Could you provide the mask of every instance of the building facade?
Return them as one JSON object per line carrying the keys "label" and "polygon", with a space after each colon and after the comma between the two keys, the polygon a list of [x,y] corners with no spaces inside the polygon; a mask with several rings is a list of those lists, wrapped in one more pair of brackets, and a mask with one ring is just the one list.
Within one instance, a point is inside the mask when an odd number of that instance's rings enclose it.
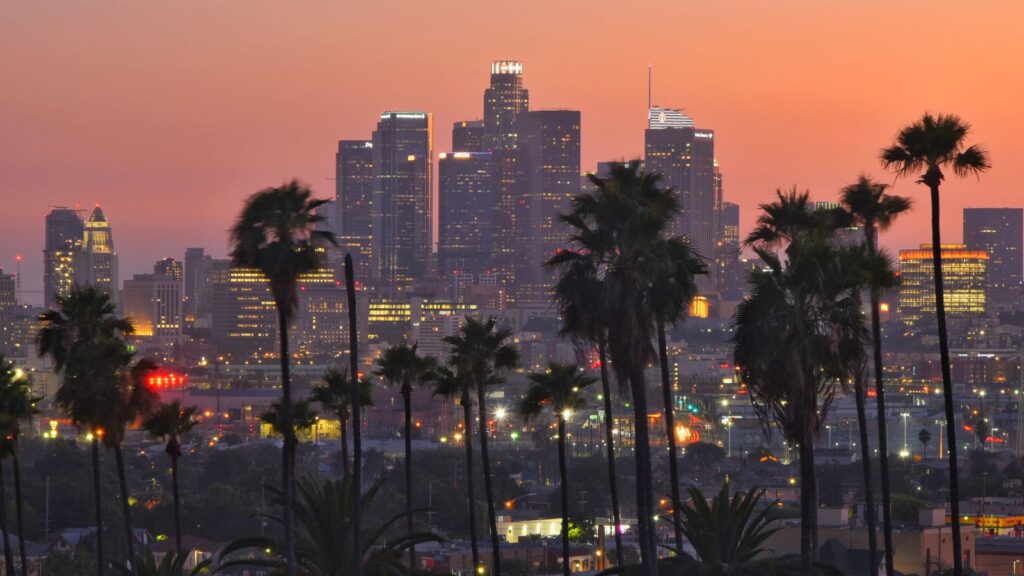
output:
{"label": "building facade", "polygon": [[340,140],[338,144],[335,167],[335,183],[336,187],[333,219],[333,230],[337,237],[339,252],[343,254],[351,254],[356,278],[365,282],[371,277],[372,245],[372,207],[374,184],[373,157],[373,142],[366,140]]}
{"label": "building facade", "polygon": [[137,274],[131,279],[125,280],[122,293],[122,307],[124,315],[132,320],[135,327],[134,337],[176,343],[181,342],[184,319],[182,304],[182,282],[172,275],[156,274]]}
{"label": "building facade", "polygon": [[511,149],[517,147],[517,133],[519,117],[529,110],[529,93],[523,86],[523,67],[520,62],[504,60],[491,63],[490,85],[484,92],[484,150],[490,151],[495,150]]}
{"label": "building facade", "polygon": [[[989,256],[985,251],[973,250],[962,244],[944,244],[941,248],[941,254],[944,288],[944,301],[947,317],[951,321],[977,319],[985,314],[987,302],[985,286]],[[899,318],[909,329],[933,325],[935,320],[935,298],[932,256],[932,245],[923,243],[918,249],[899,250],[899,269],[901,281],[899,289]]]}
{"label": "building facade", "polygon": [[114,245],[111,227],[104,213],[100,207],[96,206],[85,223],[80,252],[74,266],[75,272],[75,281],[80,285],[86,285],[93,286],[116,298],[119,283],[118,276],[118,258]]}
{"label": "building facade", "polygon": [[67,297],[76,280],[75,269],[76,259],[81,248],[84,231],[84,224],[79,210],[63,207],[55,207],[50,210],[45,219],[44,276],[44,306],[53,306],[58,297]]}
{"label": "building facade", "polygon": [[438,164],[439,186],[438,275],[445,279],[458,274],[478,275],[490,269],[495,214],[497,210],[491,176],[492,162],[491,154],[486,152],[454,152],[440,154]]}
{"label": "building facade", "polygon": [[1021,246],[1024,241],[1024,208],[965,208],[963,214],[963,240],[968,249],[985,251],[989,256],[987,271],[987,284],[991,296],[1009,296],[1008,291],[1019,290],[1022,284],[1024,269],[1024,251]]}
{"label": "building facade", "polygon": [[471,121],[458,121],[454,123],[452,133],[452,152],[486,152],[484,122],[481,120],[473,120]]}

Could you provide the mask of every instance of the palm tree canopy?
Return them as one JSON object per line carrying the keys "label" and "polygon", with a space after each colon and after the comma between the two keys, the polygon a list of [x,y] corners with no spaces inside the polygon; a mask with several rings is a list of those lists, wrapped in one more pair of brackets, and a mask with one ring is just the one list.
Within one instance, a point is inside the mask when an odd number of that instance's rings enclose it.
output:
{"label": "palm tree canopy", "polygon": [[[336,415],[341,419],[347,419],[350,412],[352,387],[348,372],[344,370],[338,370],[331,368],[325,373],[322,384],[313,387],[310,400],[319,403],[323,409],[327,410]],[[359,383],[359,389],[361,406],[372,406],[372,383],[366,379],[361,379]]]}
{"label": "palm tree canopy", "polygon": [[158,562],[151,549],[146,548],[139,556],[135,563],[135,569],[131,565],[114,564],[122,576],[198,576],[212,573],[212,561],[208,559],[198,562],[190,571],[186,567],[191,558],[191,551],[176,552],[172,551],[166,553]]}
{"label": "palm tree canopy", "polygon": [[[310,400],[305,399],[295,401],[292,406],[293,422],[293,427],[295,431],[307,430],[313,427],[319,419],[317,412],[312,407]],[[281,421],[281,401],[271,403],[271,408],[267,411],[260,415],[260,419],[263,423],[270,424],[275,433],[282,435],[284,431]]]}
{"label": "palm tree canopy", "polygon": [[254,268],[264,273],[270,280],[276,303],[289,315],[297,304],[295,284],[300,275],[310,272],[321,266],[323,250],[327,245],[336,245],[334,234],[320,227],[327,219],[316,212],[327,200],[311,198],[312,192],[308,187],[294,180],[277,187],[269,188],[251,195],[231,231],[232,249],[231,256],[234,266]]}
{"label": "palm tree canopy", "polygon": [[776,190],[776,199],[771,202],[759,205],[760,214],[754,228],[743,242],[746,246],[763,249],[773,249],[789,244],[802,237],[817,238],[828,238],[835,230],[847,224],[847,219],[843,210],[815,209],[810,203],[808,191],[799,192],[795,187],[787,191]]}
{"label": "palm tree canopy", "polygon": [[164,439],[167,443],[166,452],[173,457],[181,456],[179,441],[182,437],[194,428],[197,423],[193,416],[198,408],[194,406],[182,407],[180,400],[174,401],[162,404],[151,413],[144,421],[142,425],[147,432],[155,437]]}
{"label": "palm tree canopy", "polygon": [[15,440],[20,436],[22,425],[28,422],[39,412],[36,405],[43,397],[33,397],[30,376],[10,362],[6,361],[4,356],[0,353],[0,434],[4,438]]}
{"label": "palm tree canopy", "polygon": [[377,361],[377,368],[373,373],[389,384],[400,386],[403,395],[409,394],[414,384],[422,385],[430,381],[433,373],[437,366],[437,360],[432,356],[419,356],[418,351],[418,344],[409,345],[406,341],[385,349],[382,355]]}
{"label": "palm tree canopy", "polygon": [[747,492],[736,492],[730,496],[730,484],[725,482],[718,494],[709,501],[698,488],[690,488],[690,505],[676,503],[681,511],[681,530],[694,549],[698,559],[706,565],[728,567],[727,573],[735,571],[752,562],[763,550],[763,544],[780,528],[773,528],[775,502],[758,505],[764,500],[765,490],[752,489]]}
{"label": "palm tree canopy", "polygon": [[450,345],[452,352],[450,362],[453,366],[463,367],[473,377],[493,371],[500,374],[516,367],[519,359],[519,352],[515,347],[507,343],[512,334],[510,329],[497,327],[497,319],[492,317],[482,320],[468,315],[457,334],[443,338],[444,342]]}
{"label": "palm tree canopy", "polygon": [[[142,359],[130,366],[122,365],[116,373],[111,385],[105,392],[104,398],[108,400],[102,408],[103,416],[101,420],[104,445],[108,447],[119,445],[123,442],[127,427],[138,419],[147,417],[158,403],[158,395],[146,384],[148,375],[159,367],[156,363],[148,359]],[[125,348],[123,359],[130,361],[133,354]]]}
{"label": "palm tree canopy", "polygon": [[567,411],[571,412],[582,408],[585,402],[581,394],[582,390],[596,382],[596,378],[586,374],[577,364],[566,364],[551,362],[545,371],[532,373],[528,375],[532,384],[518,404],[518,412],[526,421],[536,417],[546,409],[550,409],[555,415],[562,415]]}
{"label": "palm tree canopy", "polygon": [[910,210],[913,202],[908,198],[887,193],[888,185],[883,183],[875,182],[865,175],[861,175],[856,182],[845,187],[841,191],[841,204],[853,221],[866,227],[874,226],[883,231],[889,228],[897,216]]}
{"label": "palm tree canopy", "polygon": [[921,118],[899,132],[893,145],[882,150],[880,157],[883,166],[895,171],[898,176],[905,177],[920,174],[922,183],[937,186],[943,179],[942,169],[949,167],[959,176],[979,174],[991,167],[987,151],[977,144],[967,145],[966,141],[971,129],[970,125],[955,114],[933,114],[925,113]]}
{"label": "palm tree canopy", "polygon": [[131,320],[116,316],[116,307],[109,295],[93,286],[74,286],[67,297],[58,297],[56,301],[57,307],[40,315],[41,326],[37,339],[39,357],[48,356],[53,360],[56,371],[63,372],[71,363],[72,371],[84,369],[79,361],[90,356],[89,351],[103,341],[113,338],[122,338],[134,332]]}
{"label": "palm tree canopy", "polygon": [[673,325],[678,323],[688,315],[691,302],[697,294],[696,276],[709,274],[708,267],[704,260],[691,249],[689,244],[681,238],[668,238],[655,243],[650,250],[651,275],[653,280],[649,287],[650,305],[654,314],[664,322]]}

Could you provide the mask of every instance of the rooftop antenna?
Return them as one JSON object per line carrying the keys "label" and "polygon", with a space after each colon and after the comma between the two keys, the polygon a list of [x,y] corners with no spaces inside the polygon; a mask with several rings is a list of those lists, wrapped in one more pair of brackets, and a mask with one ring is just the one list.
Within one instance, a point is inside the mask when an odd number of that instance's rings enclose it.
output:
{"label": "rooftop antenna", "polygon": [[649,64],[648,71],[648,110],[650,110],[652,103],[652,82],[653,68],[651,64]]}

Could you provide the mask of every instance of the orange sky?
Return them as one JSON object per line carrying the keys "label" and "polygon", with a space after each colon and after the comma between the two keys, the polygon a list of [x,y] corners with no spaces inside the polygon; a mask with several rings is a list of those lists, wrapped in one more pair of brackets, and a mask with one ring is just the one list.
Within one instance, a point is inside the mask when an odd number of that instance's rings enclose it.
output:
{"label": "orange sky", "polygon": [[[382,109],[420,109],[435,113],[435,152],[449,147],[451,121],[479,117],[491,59],[523,60],[532,108],[567,107],[582,109],[584,170],[601,160],[636,156],[642,153],[647,64],[655,65],[655,104],[686,108],[702,127],[715,128],[727,199],[741,203],[745,227],[775,187],[797,185],[826,200],[863,170],[884,177],[874,158],[898,128],[925,110],[958,112],[975,125],[977,139],[990,149],[995,168],[980,181],[951,182],[944,190],[944,233],[959,241],[962,206],[1024,206],[1019,174],[1011,168],[1024,157],[1024,32],[1024,3],[1015,0],[966,3],[954,0],[827,2],[785,0],[608,2],[603,0],[433,1],[277,1],[75,2],[7,2],[0,11],[0,191],[5,209],[0,234],[0,266],[13,271],[15,254],[25,254],[24,287],[40,288],[44,215],[49,205],[102,205],[113,225],[123,276],[146,271],[159,256],[181,257],[186,246],[201,245],[218,255],[225,253],[227,228],[246,194],[297,175],[324,195],[333,195],[333,153],[336,139],[367,137]],[[927,204],[919,186],[900,181],[896,190],[919,198],[918,208],[886,240],[893,249],[927,240]]]}

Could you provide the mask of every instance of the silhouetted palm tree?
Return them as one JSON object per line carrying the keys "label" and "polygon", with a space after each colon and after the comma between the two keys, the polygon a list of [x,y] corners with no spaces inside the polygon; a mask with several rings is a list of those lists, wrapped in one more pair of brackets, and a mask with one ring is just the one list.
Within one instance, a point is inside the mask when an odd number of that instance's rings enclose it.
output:
{"label": "silhouetted palm tree", "polygon": [[178,461],[182,454],[180,439],[191,430],[196,424],[194,417],[196,406],[183,407],[178,400],[160,405],[143,423],[144,429],[155,437],[163,439],[166,443],[165,451],[171,460],[171,472],[175,529],[176,551],[179,555],[183,553],[178,472]]}
{"label": "silhouetted palm tree", "polygon": [[[883,535],[885,542],[885,557],[888,574],[894,574],[891,509],[891,493],[889,472],[883,359],[881,345],[880,300],[881,291],[896,285],[896,277],[887,258],[877,245],[877,235],[888,228],[900,214],[909,210],[912,205],[908,198],[886,194],[887,185],[871,181],[867,176],[861,176],[857,182],[844,188],[841,193],[841,202],[853,222],[860,225],[864,229],[868,261],[867,280],[870,292],[871,318],[871,327],[877,407],[878,436],[881,473],[883,508]],[[862,460],[865,476],[868,526],[869,530],[869,548],[874,559],[877,548],[875,533],[875,510],[871,490],[870,454],[864,409],[864,392],[860,375],[855,378],[859,426],[861,430]]]}
{"label": "silhouetted palm tree", "polygon": [[200,576],[209,574],[213,564],[210,559],[199,561],[191,570],[185,569],[191,558],[189,551],[168,552],[158,561],[151,550],[147,548],[131,565],[117,565],[118,570],[125,576],[185,576]]}
{"label": "silhouetted palm tree", "polygon": [[[766,502],[765,490],[752,489],[747,492],[736,492],[730,496],[730,485],[725,481],[717,495],[709,501],[698,488],[689,489],[691,506],[681,502],[675,505],[682,510],[681,529],[693,548],[700,563],[708,567],[720,567],[722,574],[735,574],[759,565],[758,557],[764,552],[763,545],[780,528],[771,526],[775,518],[773,512],[776,502]],[[764,502],[759,510],[758,502]]]}
{"label": "silhouetted palm tree", "polygon": [[[405,476],[407,533],[411,535],[414,531],[414,518],[412,498],[412,390],[414,385],[424,385],[432,380],[437,364],[436,358],[429,356],[419,356],[418,345],[402,342],[386,349],[378,360],[375,374],[391,386],[398,386],[403,399],[404,415],[403,433],[405,454]],[[410,546],[409,551],[410,566],[415,567],[415,546]]]}
{"label": "silhouetted palm tree", "polygon": [[32,396],[32,383],[29,375],[5,360],[4,356],[0,353],[0,440],[4,445],[2,449],[10,454],[12,461],[15,490],[16,522],[19,538],[19,552],[22,576],[28,576],[28,562],[25,544],[23,504],[19,456],[19,442],[23,425],[29,422],[38,412],[35,404],[43,398]]}
{"label": "silhouetted palm tree", "polygon": [[922,428],[918,434],[918,440],[922,446],[922,458],[927,458],[927,448],[932,439],[932,435],[930,431],[926,428]]}
{"label": "silhouetted palm tree", "polygon": [[940,355],[948,439],[952,536],[954,551],[954,573],[959,576],[963,573],[962,547],[960,537],[958,464],[956,454],[956,426],[949,354],[948,334],[946,322],[941,254],[940,213],[940,186],[945,177],[943,169],[951,169],[956,176],[979,175],[990,167],[988,153],[978,144],[968,145],[966,141],[971,126],[956,115],[933,115],[926,112],[920,120],[900,130],[893,145],[883,150],[879,156],[884,167],[893,169],[898,177],[919,176],[918,182],[927,186],[930,192],[931,212],[933,273],[936,313],[939,337]]}
{"label": "silhouetted palm tree", "polygon": [[595,382],[594,378],[587,375],[575,364],[563,364],[551,362],[545,372],[535,372],[528,375],[532,384],[519,404],[519,412],[525,420],[536,418],[547,408],[556,416],[558,431],[558,454],[561,492],[563,575],[569,576],[571,571],[569,537],[569,503],[568,480],[566,461],[566,420],[585,404],[580,392]]}
{"label": "silhouetted palm tree", "polygon": [[499,536],[497,530],[492,476],[488,448],[489,422],[486,405],[486,387],[493,383],[495,377],[517,366],[519,358],[518,350],[508,342],[512,335],[511,330],[497,327],[497,320],[492,317],[483,320],[467,316],[465,322],[456,335],[443,338],[451,348],[450,363],[466,373],[476,390],[480,432],[481,453],[493,553],[493,572],[497,576],[501,573]]}
{"label": "silhouetted palm tree", "polygon": [[101,576],[106,572],[102,515],[99,446],[109,395],[117,372],[110,373],[120,359],[120,351],[113,354],[114,358],[105,358],[104,353],[108,349],[124,350],[123,338],[133,332],[131,322],[116,315],[114,305],[108,295],[91,286],[81,287],[75,286],[67,297],[57,297],[57,307],[40,316],[41,326],[37,339],[39,355],[51,358],[55,371],[61,375],[62,380],[55,396],[55,402],[69,417],[75,426],[87,432],[91,443],[96,534],[97,572]]}
{"label": "silhouetted palm tree", "polygon": [[293,488],[294,437],[289,359],[288,332],[290,321],[297,304],[297,283],[300,276],[313,271],[322,265],[324,246],[336,243],[333,234],[318,227],[326,219],[316,212],[327,200],[313,199],[311,190],[295,180],[278,187],[266,189],[251,195],[231,232],[233,248],[231,254],[233,265],[258,270],[268,278],[278,317],[282,384],[281,417],[285,440],[282,455],[283,524],[285,536],[285,546],[289,576],[295,576],[293,524],[291,503]]}
{"label": "silhouetted palm tree", "polygon": [[[350,472],[347,428],[351,413],[351,394],[352,386],[347,372],[342,370],[328,369],[324,376],[324,383],[313,387],[310,400],[319,403],[323,409],[335,415],[339,421],[342,476],[348,476]],[[360,406],[373,406],[371,383],[365,379],[360,379]]]}
{"label": "silhouetted palm tree", "polygon": [[[313,409],[310,400],[303,399],[294,401],[292,407],[292,433],[290,437],[292,442],[298,443],[296,432],[309,430],[316,425],[318,418],[317,412]],[[285,422],[283,414],[282,402],[273,402],[269,409],[260,415],[261,422],[270,425],[273,431],[284,438],[290,438],[285,432]]]}

